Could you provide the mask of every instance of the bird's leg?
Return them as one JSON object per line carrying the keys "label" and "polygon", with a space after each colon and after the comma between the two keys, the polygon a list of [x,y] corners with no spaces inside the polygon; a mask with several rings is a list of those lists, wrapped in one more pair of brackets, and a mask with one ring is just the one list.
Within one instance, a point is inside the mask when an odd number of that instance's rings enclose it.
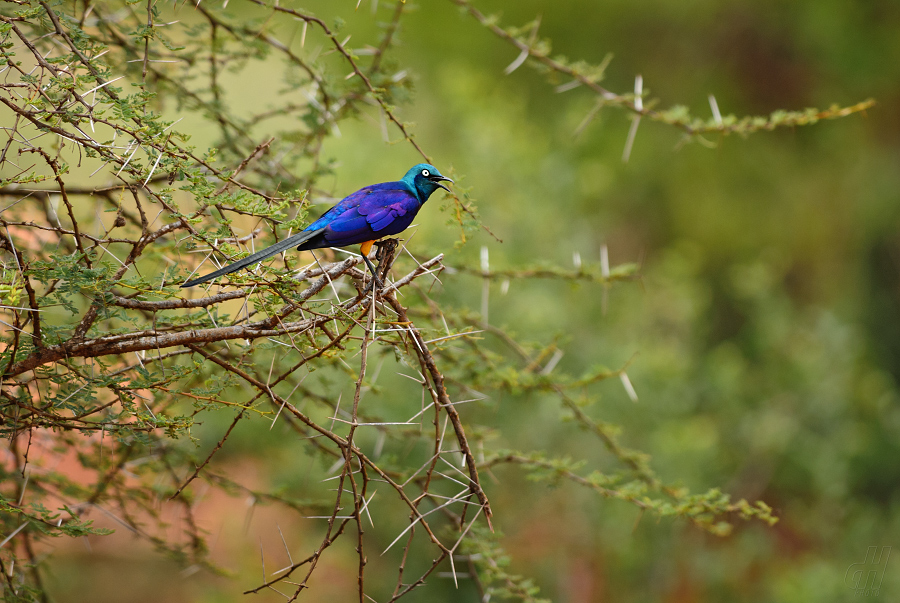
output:
{"label": "bird's leg", "polygon": [[[390,268],[394,260],[396,248],[400,242],[396,239],[382,239],[384,240],[366,242],[361,245],[362,256],[367,266],[373,277],[365,290],[364,295],[369,293],[374,285],[378,285],[379,289],[384,287],[383,280],[387,278],[387,272]],[[376,259],[378,264],[376,268],[367,257],[373,244],[377,247]]]}
{"label": "bird's leg", "polygon": [[381,278],[386,279],[395,257],[395,253],[399,243],[399,239],[383,239],[376,243],[378,250],[376,254],[376,259],[378,263],[378,271]]}
{"label": "bird's leg", "polygon": [[361,244],[360,248],[362,256],[369,270],[372,275],[372,279],[364,291],[364,295],[367,295],[375,284],[378,284],[379,289],[383,287],[383,284],[379,278],[376,268],[372,264],[368,257],[371,250],[372,246],[375,241],[368,241]]}
{"label": "bird's leg", "polygon": [[372,278],[364,291],[363,295],[367,295],[371,291],[373,286],[377,284],[379,289],[383,288],[383,283],[379,278],[375,267],[366,255],[362,255],[363,258],[369,270],[372,275]]}

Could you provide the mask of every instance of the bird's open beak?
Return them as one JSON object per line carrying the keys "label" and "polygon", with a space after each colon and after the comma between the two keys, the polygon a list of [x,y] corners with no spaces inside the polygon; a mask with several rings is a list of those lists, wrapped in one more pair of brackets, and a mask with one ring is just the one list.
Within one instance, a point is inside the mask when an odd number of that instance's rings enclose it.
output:
{"label": "bird's open beak", "polygon": [[444,176],[436,174],[429,176],[429,178],[434,184],[448,192],[452,192],[445,185],[441,184],[442,180],[448,182],[452,184],[453,180]]}

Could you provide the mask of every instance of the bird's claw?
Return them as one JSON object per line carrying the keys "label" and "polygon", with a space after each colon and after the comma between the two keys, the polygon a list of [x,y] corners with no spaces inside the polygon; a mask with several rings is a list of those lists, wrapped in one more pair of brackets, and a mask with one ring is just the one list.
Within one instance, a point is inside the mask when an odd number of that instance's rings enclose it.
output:
{"label": "bird's claw", "polygon": [[368,295],[372,291],[374,286],[377,285],[378,289],[382,289],[384,286],[383,282],[376,276],[376,277],[370,279],[362,295]]}

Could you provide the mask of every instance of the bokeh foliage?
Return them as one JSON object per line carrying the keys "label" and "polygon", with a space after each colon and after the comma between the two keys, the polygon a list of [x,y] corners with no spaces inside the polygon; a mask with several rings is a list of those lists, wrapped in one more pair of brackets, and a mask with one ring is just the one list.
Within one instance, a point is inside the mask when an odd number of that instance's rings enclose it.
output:
{"label": "bokeh foliage", "polygon": [[[254,516],[234,501],[268,507],[262,560],[293,554],[291,565],[326,543],[321,569],[301,598],[357,597],[358,559],[367,558],[366,589],[378,601],[397,596],[437,561],[410,599],[845,600],[848,565],[895,531],[897,126],[879,105],[872,118],[795,127],[871,108],[870,95],[890,108],[897,82],[872,66],[879,53],[897,57],[888,4],[850,19],[841,2],[793,6],[375,3],[23,3],[4,7],[4,433],[11,439],[2,477],[5,596],[63,597],[93,557],[58,551],[49,536],[86,534],[96,548],[109,528],[129,531],[210,585],[219,571],[241,577],[216,589],[228,594],[258,586],[259,550],[247,531]],[[267,271],[232,275],[251,305],[224,299],[209,307],[179,308],[178,286],[212,248],[229,257],[294,230],[324,204],[366,183],[396,177],[424,156],[457,179],[456,198],[433,199],[393,277],[417,275],[403,296],[379,304],[379,333],[338,307],[355,295],[347,275],[332,290],[312,264],[321,299],[292,307],[301,290],[278,261]],[[365,422],[403,422],[438,395],[419,345],[425,341],[458,408],[495,515],[493,534],[468,508],[479,501],[461,480],[458,452],[442,446],[447,407],[420,414],[421,427],[361,427],[354,442],[397,482],[410,478],[444,543],[463,538],[453,564],[413,529],[409,547],[381,553],[409,524],[410,507],[385,490],[373,499],[348,491],[342,520],[327,476],[350,479],[352,464],[310,436],[299,415],[345,438],[348,401],[359,399]],[[302,343],[275,332],[268,340],[151,345],[137,362],[115,350],[94,357],[57,354],[48,365],[28,361],[51,347],[143,332],[157,339],[291,311],[325,317]],[[246,523],[226,550],[205,515]],[[447,473],[415,480],[437,443]],[[415,264],[444,254],[439,283]],[[374,339],[363,379],[359,342]],[[332,548],[324,523],[347,527]],[[268,429],[290,395],[300,399]]]}

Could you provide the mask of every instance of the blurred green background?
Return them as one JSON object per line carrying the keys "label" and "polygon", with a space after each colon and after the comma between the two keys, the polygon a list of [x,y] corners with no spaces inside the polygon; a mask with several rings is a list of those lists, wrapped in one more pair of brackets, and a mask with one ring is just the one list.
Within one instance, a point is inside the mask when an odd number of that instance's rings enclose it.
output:
{"label": "blurred green background", "polygon": [[[793,2],[479,2],[482,12],[500,14],[505,25],[521,25],[541,15],[541,35],[553,40],[554,52],[599,64],[607,52],[615,53],[604,85],[617,92],[630,91],[637,72],[662,107],[683,102],[697,115],[709,114],[707,94],[714,94],[723,113],[752,114],[876,98],[879,104],[867,115],[791,130],[711,140],[714,149],[697,143],[678,147],[681,133],[663,125],[641,123],[629,163],[620,161],[630,121],[624,113],[608,108],[577,138],[572,133],[594,104],[582,88],[560,94],[526,66],[507,77],[501,72],[518,54],[445,3],[431,3],[407,19],[401,54],[418,78],[416,102],[409,110],[427,147],[466,176],[486,223],[505,241],[501,246],[482,236],[494,266],[511,266],[543,261],[570,265],[573,252],[595,261],[604,242],[614,263],[638,261],[644,266],[641,286],[615,286],[604,317],[600,289],[542,284],[491,296],[491,321],[535,337],[562,336],[566,353],[559,366],[576,374],[598,361],[614,367],[638,353],[629,373],[641,399],[635,406],[611,383],[594,414],[624,426],[624,442],[651,453],[659,474],[699,490],[718,485],[735,496],[768,501],[782,518],[773,529],[746,524],[724,540],[704,535],[681,523],[635,522],[636,511],[611,501],[590,512],[571,491],[507,508],[503,523],[518,570],[536,576],[546,595],[561,601],[846,601],[858,596],[844,581],[850,564],[863,561],[868,547],[897,545],[900,533],[900,414],[897,385],[900,363],[900,3],[818,0]],[[579,444],[529,422],[534,409],[527,401],[509,400],[499,407],[525,436],[516,445],[557,451]],[[888,563],[880,596],[889,600],[900,596],[900,560]],[[550,513],[561,517],[562,534],[540,527]],[[477,287],[467,302],[477,308]]]}
{"label": "blurred green background", "polygon": [[[458,233],[434,204],[421,213],[411,248],[422,255],[445,252],[448,264],[478,264],[481,247],[488,247],[492,269],[543,263],[572,267],[573,254],[596,263],[605,244],[612,263],[639,262],[641,282],[613,286],[603,313],[603,287],[546,281],[513,282],[508,292],[491,287],[489,321],[531,341],[557,341],[565,353],[556,369],[578,375],[599,363],[616,368],[637,354],[628,372],[641,400],[633,404],[616,380],[603,385],[592,415],[623,426],[623,443],[651,454],[660,478],[701,492],[717,485],[734,496],[767,501],[782,519],[775,527],[738,523],[732,536],[717,539],[679,521],[641,519],[636,508],[566,486],[548,489],[506,468],[486,483],[514,572],[533,577],[546,597],[563,602],[848,601],[858,597],[845,580],[849,565],[863,561],[868,547],[900,545],[900,3],[892,0],[733,1],[479,1],[482,12],[499,14],[505,25],[522,25],[541,15],[540,35],[552,39],[555,52],[597,64],[614,53],[604,85],[615,92],[631,91],[636,73],[661,107],[686,103],[696,115],[709,115],[708,95],[713,93],[723,113],[754,114],[878,100],[870,112],[809,127],[683,144],[680,130],[643,121],[627,164],[621,158],[631,118],[622,111],[606,107],[578,137],[573,134],[595,103],[582,87],[561,94],[527,63],[507,77],[502,71],[519,54],[446,0],[422,2],[404,16],[392,59],[414,79],[414,93],[398,110],[440,169],[459,177],[502,244],[482,233],[456,251]],[[471,412],[496,425],[498,446],[593,459],[596,440],[557,420],[558,411],[536,395],[504,397]],[[335,159],[335,178],[319,183],[339,197],[367,183],[398,178],[418,157],[407,143],[385,144],[378,121],[360,117],[326,142],[324,157]],[[378,43],[376,20],[387,20],[392,7],[383,1],[373,17],[369,1],[302,2],[328,21],[340,15],[354,47]],[[261,109],[278,89],[283,67],[275,56],[270,70],[224,74],[225,104]],[[440,303],[480,309],[481,281],[477,277],[444,275]],[[451,580],[439,579],[409,600],[476,600],[470,586],[455,591]],[[887,566],[879,598],[900,598],[900,553]],[[193,583],[177,597],[232,601],[234,582],[204,592]],[[250,543],[233,564],[258,572],[256,544]],[[341,600],[321,577],[320,587],[307,600]],[[215,131],[190,130],[198,147],[215,143]],[[248,454],[252,433],[246,432],[247,450],[224,450],[221,461]],[[229,10],[251,14],[254,8],[232,0]],[[244,470],[267,481],[262,462]],[[191,3],[178,8],[178,18],[190,20]],[[61,574],[56,584],[74,584],[78,576]]]}

